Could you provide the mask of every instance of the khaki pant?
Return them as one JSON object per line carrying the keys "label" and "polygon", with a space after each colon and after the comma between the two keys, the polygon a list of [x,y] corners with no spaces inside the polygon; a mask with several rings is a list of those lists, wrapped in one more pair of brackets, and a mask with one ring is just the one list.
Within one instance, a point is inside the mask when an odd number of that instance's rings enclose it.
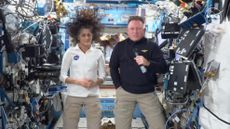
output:
{"label": "khaki pant", "polygon": [[148,123],[149,127],[149,129],[164,129],[165,119],[163,113],[162,107],[159,102],[157,95],[155,93],[137,94],[133,94],[126,91],[123,88],[119,87],[116,92],[116,98],[115,117],[115,121],[116,129],[131,129],[132,114],[133,114],[136,104],[138,104]]}
{"label": "khaki pant", "polygon": [[96,96],[90,96],[85,98],[77,97],[67,96],[66,101],[64,106],[63,123],[63,128],[66,129],[78,129],[78,124],[80,117],[80,111],[83,105],[85,105],[86,110],[87,124],[87,129],[100,129],[101,122],[101,118],[100,103],[99,98]]}

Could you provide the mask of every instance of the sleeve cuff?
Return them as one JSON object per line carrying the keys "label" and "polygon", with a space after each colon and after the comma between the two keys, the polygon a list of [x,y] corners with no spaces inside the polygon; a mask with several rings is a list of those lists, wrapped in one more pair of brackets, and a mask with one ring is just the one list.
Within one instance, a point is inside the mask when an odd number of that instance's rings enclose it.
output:
{"label": "sleeve cuff", "polygon": [[68,77],[69,76],[60,76],[60,80],[65,83],[65,82]]}
{"label": "sleeve cuff", "polygon": [[120,85],[115,85],[115,87],[116,89],[120,87]]}

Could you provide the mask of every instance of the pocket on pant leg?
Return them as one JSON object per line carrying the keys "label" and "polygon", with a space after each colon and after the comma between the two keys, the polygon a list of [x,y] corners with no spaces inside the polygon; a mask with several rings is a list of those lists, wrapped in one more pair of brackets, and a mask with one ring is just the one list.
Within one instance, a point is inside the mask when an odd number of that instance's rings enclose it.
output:
{"label": "pocket on pant leg", "polygon": [[86,102],[86,106],[87,114],[91,114],[91,116],[93,116],[97,117],[97,116],[101,117],[101,108],[100,101],[98,97],[94,97],[96,98],[90,98],[90,100]]}

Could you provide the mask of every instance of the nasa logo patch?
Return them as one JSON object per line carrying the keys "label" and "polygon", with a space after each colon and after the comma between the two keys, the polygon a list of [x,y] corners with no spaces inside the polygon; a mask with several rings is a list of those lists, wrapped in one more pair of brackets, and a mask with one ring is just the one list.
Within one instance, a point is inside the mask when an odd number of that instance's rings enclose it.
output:
{"label": "nasa logo patch", "polygon": [[79,59],[79,55],[75,55],[77,56],[74,56],[74,60],[78,60]]}

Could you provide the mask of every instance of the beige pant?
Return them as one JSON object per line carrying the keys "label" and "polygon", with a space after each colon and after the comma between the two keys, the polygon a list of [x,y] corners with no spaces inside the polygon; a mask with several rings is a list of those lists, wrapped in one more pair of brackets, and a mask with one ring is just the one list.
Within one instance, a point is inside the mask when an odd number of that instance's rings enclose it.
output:
{"label": "beige pant", "polygon": [[123,88],[119,87],[116,92],[116,100],[115,115],[115,119],[116,129],[131,129],[131,127],[132,115],[135,108],[136,104],[138,104],[148,123],[149,127],[149,129],[164,129],[165,120],[162,110],[163,112],[162,107],[159,102],[157,95],[155,93],[137,94],[133,94],[126,91]]}
{"label": "beige pant", "polygon": [[86,110],[87,124],[87,129],[99,129],[101,124],[101,117],[100,102],[98,97],[96,96],[90,96],[85,98],[77,97],[67,96],[66,101],[64,106],[63,123],[63,128],[66,129],[78,129],[78,124],[80,117],[80,111],[83,105],[85,105]]}

